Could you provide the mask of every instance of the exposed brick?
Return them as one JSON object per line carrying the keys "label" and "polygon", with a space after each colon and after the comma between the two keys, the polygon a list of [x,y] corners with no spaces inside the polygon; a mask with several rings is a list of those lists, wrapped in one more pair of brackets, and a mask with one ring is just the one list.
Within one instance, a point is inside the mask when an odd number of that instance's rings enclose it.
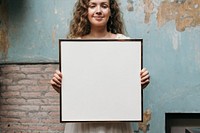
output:
{"label": "exposed brick", "polygon": [[1,105],[1,110],[5,110],[9,111],[12,110],[10,111],[14,110],[27,111],[38,111],[39,110],[39,106],[33,105],[35,106],[31,105]]}
{"label": "exposed brick", "polygon": [[53,124],[61,122],[60,121],[58,118],[56,119],[42,119],[41,122],[44,123],[48,123]]}
{"label": "exposed brick", "polygon": [[1,92],[8,91],[16,91],[25,90],[26,86],[22,85],[11,85],[7,86],[1,87]]}
{"label": "exposed brick", "polygon": [[43,131],[47,131],[48,129],[48,127],[47,126],[39,125],[30,125],[29,128],[31,130],[36,130]]}
{"label": "exposed brick", "polygon": [[27,102],[26,103],[30,105],[42,105],[49,104],[48,99],[27,99]]}
{"label": "exposed brick", "polygon": [[26,78],[26,75],[22,73],[10,73],[6,75],[5,76],[5,77],[10,78],[11,78],[14,79],[12,78],[17,79],[22,79]]}
{"label": "exposed brick", "polygon": [[27,74],[27,78],[30,79],[34,79],[32,80],[37,79],[48,79],[48,75],[46,74]]}
{"label": "exposed brick", "polygon": [[49,92],[44,95],[47,97],[54,97],[58,98],[59,93],[58,95],[58,93],[54,91],[55,92]]}
{"label": "exposed brick", "polygon": [[55,125],[49,127],[49,130],[52,131],[64,131],[64,123],[63,126],[59,126]]}
{"label": "exposed brick", "polygon": [[50,85],[50,80],[48,79],[39,79],[38,82],[38,84],[43,85]]}
{"label": "exposed brick", "polygon": [[40,66],[35,65],[34,68],[31,64],[31,66],[29,65],[27,66],[25,66],[21,68],[21,71],[25,73],[41,73],[42,71]]}
{"label": "exposed brick", "polygon": [[27,85],[37,85],[37,80],[33,80],[25,79],[23,79],[21,80],[18,81],[19,86],[20,84]]}
{"label": "exposed brick", "polygon": [[9,85],[13,84],[13,80],[11,79],[5,79],[7,78],[0,80],[0,83],[2,83],[2,85],[6,85],[9,84]]}
{"label": "exposed brick", "polygon": [[20,70],[20,66],[18,65],[13,65],[15,66],[9,65],[3,65],[5,66],[1,66],[0,69],[3,73],[7,73],[11,71],[14,72],[16,72]]}
{"label": "exposed brick", "polygon": [[14,91],[15,92],[11,91],[13,92],[5,92],[1,93],[2,97],[6,97],[5,98],[9,97],[13,97],[20,96],[20,92]]}
{"label": "exposed brick", "polygon": [[49,116],[53,117],[57,117],[60,116],[60,112],[51,112],[50,111]]}
{"label": "exposed brick", "polygon": [[13,97],[5,99],[4,105],[5,104],[14,104],[21,105],[26,104],[26,100],[22,98],[11,98]]}
{"label": "exposed brick", "polygon": [[26,112],[14,111],[0,111],[0,115],[5,116],[10,116],[8,117],[12,116],[16,117],[25,116],[26,114]]}
{"label": "exposed brick", "polygon": [[30,117],[40,117],[38,118],[48,117],[48,112],[29,112],[27,116]]}
{"label": "exposed brick", "polygon": [[21,92],[21,96],[25,98],[37,98],[41,97],[41,92]]}
{"label": "exposed brick", "polygon": [[34,118],[21,118],[20,121],[22,123],[39,123],[40,122],[40,118],[36,117]]}
{"label": "exposed brick", "polygon": [[19,118],[12,118],[6,117],[2,117],[0,121],[1,123],[6,122],[12,123],[13,122],[20,122],[22,120]]}
{"label": "exposed brick", "polygon": [[56,69],[58,69],[58,64],[54,64],[42,65],[39,64],[35,65],[4,65],[0,67],[0,100],[0,132],[5,133],[53,133],[57,132],[62,133],[64,129],[64,124],[60,124],[60,94],[53,89],[50,84],[50,80],[53,76]]}
{"label": "exposed brick", "polygon": [[59,111],[60,107],[58,106],[41,106],[41,111]]}
{"label": "exposed brick", "polygon": [[44,86],[27,86],[27,87],[26,91],[34,91],[32,92],[37,91],[48,91],[49,90],[48,86],[42,85]]}

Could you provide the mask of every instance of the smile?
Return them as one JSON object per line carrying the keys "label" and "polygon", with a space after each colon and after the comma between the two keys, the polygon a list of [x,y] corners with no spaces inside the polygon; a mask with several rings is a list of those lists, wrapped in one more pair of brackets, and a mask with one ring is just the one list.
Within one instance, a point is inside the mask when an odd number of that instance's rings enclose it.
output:
{"label": "smile", "polygon": [[104,18],[100,16],[94,16],[93,18],[98,21],[102,20]]}

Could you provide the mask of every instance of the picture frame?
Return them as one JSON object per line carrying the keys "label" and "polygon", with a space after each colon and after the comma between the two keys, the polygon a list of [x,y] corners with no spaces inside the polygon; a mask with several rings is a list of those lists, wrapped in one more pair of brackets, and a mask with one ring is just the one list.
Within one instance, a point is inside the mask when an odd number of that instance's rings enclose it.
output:
{"label": "picture frame", "polygon": [[140,80],[140,72],[142,68],[143,60],[142,47],[143,43],[143,39],[122,39],[118,40],[114,39],[106,40],[92,39],[94,40],[78,39],[59,39],[59,60],[60,70],[63,76],[60,97],[60,122],[65,122],[133,122],[142,121],[143,109],[143,95]]}

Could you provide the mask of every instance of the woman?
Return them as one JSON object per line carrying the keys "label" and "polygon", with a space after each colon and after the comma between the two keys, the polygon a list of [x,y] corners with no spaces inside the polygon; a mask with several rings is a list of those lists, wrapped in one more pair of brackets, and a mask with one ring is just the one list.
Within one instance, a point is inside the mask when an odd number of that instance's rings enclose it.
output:
{"label": "woman", "polygon": [[[71,22],[70,28],[70,32],[67,38],[84,39],[125,39],[129,37],[124,36],[124,28],[120,13],[119,7],[116,1],[114,0],[78,0],[75,6],[74,14],[73,15],[73,19]],[[105,123],[101,122],[99,123],[67,123],[65,127],[65,133],[130,133],[132,132],[132,128],[130,123],[114,122],[116,123]],[[54,89],[58,92],[60,92],[61,84],[62,80],[62,76],[61,72],[57,70],[51,80],[51,83]],[[141,79],[141,85],[142,85],[144,89],[149,83],[150,79],[149,72],[144,68],[143,68],[140,73]]]}

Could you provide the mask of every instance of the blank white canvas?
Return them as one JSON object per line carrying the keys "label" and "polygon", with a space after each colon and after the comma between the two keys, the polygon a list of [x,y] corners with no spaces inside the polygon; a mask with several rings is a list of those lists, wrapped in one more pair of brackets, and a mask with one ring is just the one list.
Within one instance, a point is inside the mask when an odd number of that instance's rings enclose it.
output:
{"label": "blank white canvas", "polygon": [[63,75],[62,83],[61,96],[61,122],[91,121],[142,121],[142,93],[140,80],[141,60],[141,41],[95,41],[82,41],[78,40],[70,41],[65,40],[61,41],[60,48],[60,59],[61,71]]}

